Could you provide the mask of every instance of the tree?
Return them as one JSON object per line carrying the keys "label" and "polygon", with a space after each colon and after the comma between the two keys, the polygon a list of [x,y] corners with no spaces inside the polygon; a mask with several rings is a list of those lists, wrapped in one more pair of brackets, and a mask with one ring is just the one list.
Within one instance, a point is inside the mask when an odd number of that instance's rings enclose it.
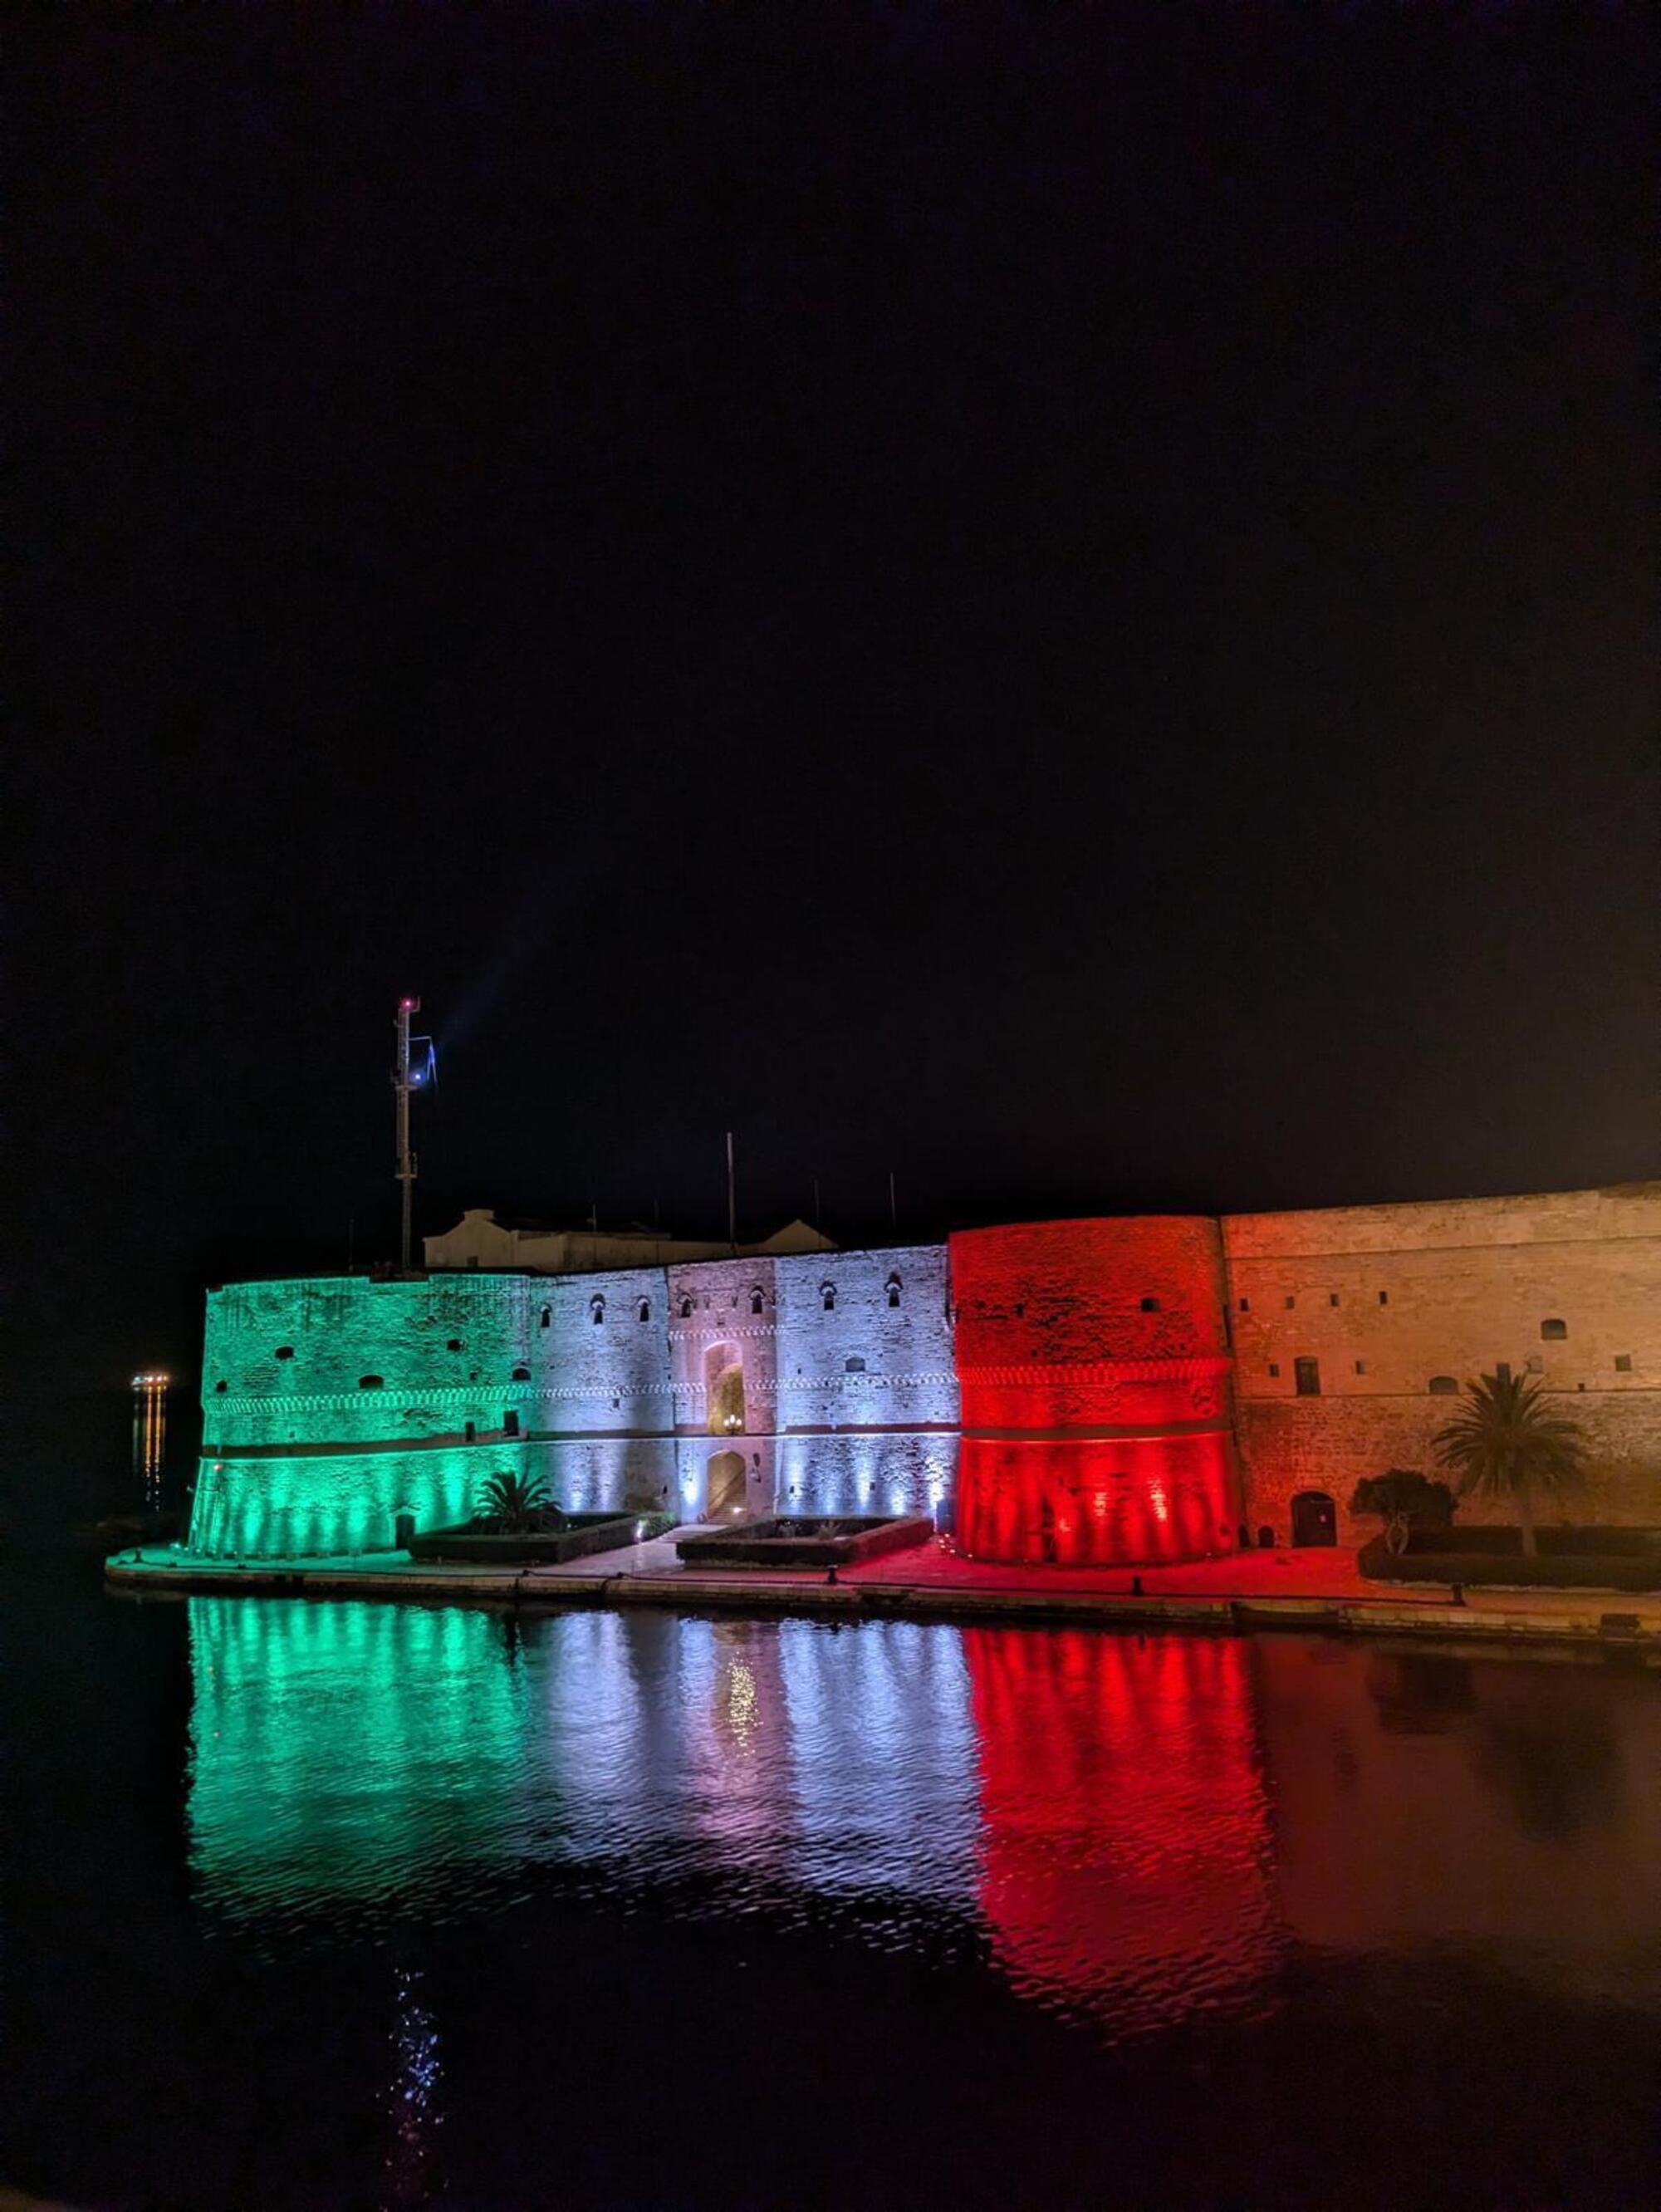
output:
{"label": "tree", "polygon": [[1385,1521],[1385,1540],[1387,1549],[1397,1557],[1406,1551],[1414,1526],[1444,1529],[1452,1521],[1454,1507],[1453,1495],[1446,1483],[1432,1480],[1419,1471],[1392,1468],[1381,1474],[1359,1480],[1349,1504],[1352,1515],[1377,1515]]}
{"label": "tree", "polygon": [[1516,1506],[1525,1556],[1535,1557],[1534,1502],[1536,1492],[1556,1492],[1581,1474],[1586,1455],[1579,1423],[1548,1411],[1542,1402],[1543,1383],[1501,1371],[1471,1382],[1459,1413],[1435,1435],[1438,1462],[1458,1471],[1459,1494],[1492,1496]]}
{"label": "tree", "polygon": [[547,1481],[541,1474],[521,1475],[511,1473],[497,1473],[487,1477],[480,1494],[480,1512],[502,1534],[522,1534],[539,1526],[554,1508]]}

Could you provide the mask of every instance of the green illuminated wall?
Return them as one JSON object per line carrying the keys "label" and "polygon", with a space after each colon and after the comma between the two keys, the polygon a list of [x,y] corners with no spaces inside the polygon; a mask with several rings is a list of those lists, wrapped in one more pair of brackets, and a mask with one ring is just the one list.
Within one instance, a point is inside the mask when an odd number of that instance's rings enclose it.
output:
{"label": "green illuminated wall", "polygon": [[312,1445],[459,1434],[470,1419],[482,1429],[500,1429],[506,1410],[527,1407],[531,1393],[512,1376],[530,1361],[532,1285],[521,1277],[461,1274],[377,1284],[363,1278],[294,1279],[233,1285],[209,1295],[203,1355],[204,1453],[288,1443]]}
{"label": "green illuminated wall", "polygon": [[309,1279],[232,1285],[209,1296],[203,1361],[203,1444],[189,1540],[191,1549],[210,1556],[282,1557],[390,1548],[397,1513],[409,1510],[424,1527],[466,1517],[488,1474],[523,1468],[525,1446],[505,1433],[515,1419],[522,1437],[532,1429],[538,1393],[530,1343],[539,1333],[535,1284],[517,1277],[465,1273],[382,1283],[362,1278]]}
{"label": "green illuminated wall", "polygon": [[391,1548],[398,1515],[409,1512],[421,1528],[447,1526],[469,1517],[485,1479],[497,1472],[523,1472],[525,1448],[494,1442],[484,1446],[443,1445],[421,1451],[328,1453],[203,1460],[199,1470],[190,1534],[190,1549],[207,1556],[250,1558],[335,1556]]}

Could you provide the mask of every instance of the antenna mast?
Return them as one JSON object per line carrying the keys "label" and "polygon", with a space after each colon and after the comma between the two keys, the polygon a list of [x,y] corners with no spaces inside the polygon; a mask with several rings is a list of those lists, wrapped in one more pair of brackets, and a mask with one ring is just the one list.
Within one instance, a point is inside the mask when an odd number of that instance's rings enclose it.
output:
{"label": "antenna mast", "polygon": [[436,1060],[431,1037],[411,1035],[411,1016],[420,1011],[420,1000],[407,996],[398,1001],[395,1024],[397,1045],[392,1079],[396,1100],[397,1178],[401,1185],[400,1268],[406,1274],[411,1270],[413,1185],[418,1172],[416,1157],[410,1144],[410,1098],[414,1089],[428,1087],[436,1076]]}

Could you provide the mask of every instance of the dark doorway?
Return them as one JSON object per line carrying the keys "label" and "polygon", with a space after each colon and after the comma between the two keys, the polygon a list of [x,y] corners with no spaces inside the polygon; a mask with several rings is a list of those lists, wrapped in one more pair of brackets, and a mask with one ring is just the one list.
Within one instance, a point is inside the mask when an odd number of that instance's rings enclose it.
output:
{"label": "dark doorway", "polygon": [[1295,1361],[1295,1394],[1311,1395],[1320,1395],[1320,1382],[1318,1360],[1312,1357],[1298,1357]]}
{"label": "dark doorway", "polygon": [[1296,1494],[1292,1500],[1292,1540],[1294,1547],[1335,1546],[1337,1542],[1336,1503],[1331,1494],[1316,1491],[1308,1491]]}

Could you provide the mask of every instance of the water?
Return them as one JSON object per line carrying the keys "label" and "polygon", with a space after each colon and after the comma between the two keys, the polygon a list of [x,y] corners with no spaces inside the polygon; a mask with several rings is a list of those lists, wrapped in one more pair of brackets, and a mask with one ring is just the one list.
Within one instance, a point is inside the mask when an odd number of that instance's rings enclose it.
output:
{"label": "water", "polygon": [[94,1574],[13,1561],[3,1589],[8,1877],[0,1956],[0,2178],[89,2206],[1646,2205],[1661,2200],[1654,2124],[1661,2021],[1661,1678],[1603,1662],[1567,1664],[1288,1637],[1260,1641],[582,1613],[514,1620],[483,1611],[223,1599],[132,1603],[104,1597]]}

